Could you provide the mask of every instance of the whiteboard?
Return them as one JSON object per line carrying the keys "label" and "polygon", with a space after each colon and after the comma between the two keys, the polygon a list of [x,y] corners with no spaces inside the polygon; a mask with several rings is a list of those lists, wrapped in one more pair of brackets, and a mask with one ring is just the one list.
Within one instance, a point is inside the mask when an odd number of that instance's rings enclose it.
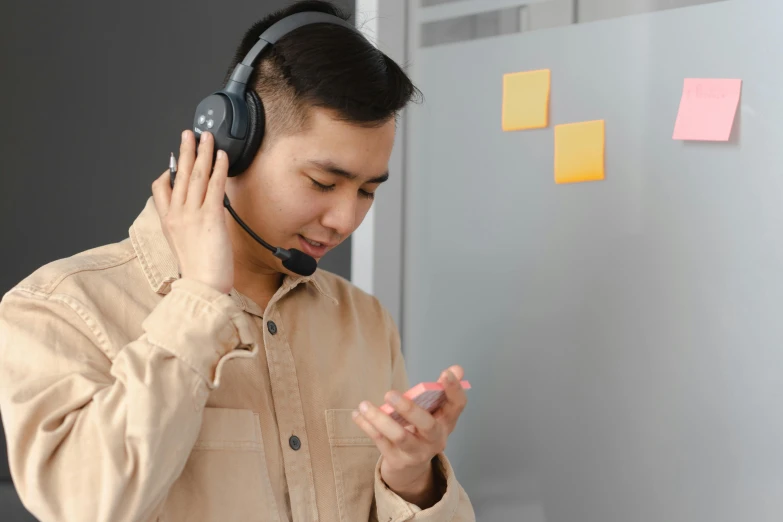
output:
{"label": "whiteboard", "polygon": [[[783,519],[783,178],[780,165],[783,161],[783,8],[777,0],[733,0],[717,3],[413,50],[411,74],[427,101],[408,110],[405,200],[403,340],[411,381],[432,380],[449,364],[462,363],[473,386],[468,407],[446,450],[482,521],[561,522],[778,522]],[[681,142],[671,137],[685,77],[743,78],[742,94],[731,140],[726,143]],[[606,121],[606,180],[598,182],[556,186],[553,177],[553,125],[597,119]],[[534,131],[501,132],[502,74],[543,68],[552,69],[550,127]]]}

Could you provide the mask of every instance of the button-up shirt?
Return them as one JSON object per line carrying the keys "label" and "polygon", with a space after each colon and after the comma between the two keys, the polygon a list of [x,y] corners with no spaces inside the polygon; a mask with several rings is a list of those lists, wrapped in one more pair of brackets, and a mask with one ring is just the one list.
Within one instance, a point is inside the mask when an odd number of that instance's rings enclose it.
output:
{"label": "button-up shirt", "polygon": [[319,270],[311,277],[287,277],[264,309],[234,289],[227,295],[193,280],[178,278],[176,260],[162,232],[151,197],[124,240],[50,263],[23,280],[4,296],[0,308],[0,407],[7,436],[10,467],[14,483],[25,506],[43,522],[126,521],[256,521],[261,522],[466,521],[475,519],[471,504],[443,453],[435,458],[435,468],[446,484],[445,493],[435,506],[422,510],[393,493],[380,478],[380,454],[373,442],[352,420],[352,412],[364,398],[380,405],[388,389],[407,390],[408,383],[396,325],[378,300],[338,276]]}

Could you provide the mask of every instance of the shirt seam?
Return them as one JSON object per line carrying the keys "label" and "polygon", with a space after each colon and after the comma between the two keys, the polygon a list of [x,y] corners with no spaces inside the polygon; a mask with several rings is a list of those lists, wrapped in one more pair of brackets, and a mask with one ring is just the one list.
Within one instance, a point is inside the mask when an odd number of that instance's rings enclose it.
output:
{"label": "shirt seam", "polygon": [[102,330],[92,325],[93,318],[83,303],[74,297],[63,293],[45,292],[38,288],[31,286],[24,286],[15,288],[18,293],[25,295],[30,298],[40,299],[46,301],[50,301],[59,303],[64,306],[78,316],[93,336],[99,348],[110,361],[113,359],[107,338]]}
{"label": "shirt seam", "polygon": [[32,293],[47,295],[54,295],[60,285],[67,279],[77,274],[85,272],[97,272],[124,265],[134,260],[137,256],[135,252],[131,252],[119,259],[113,259],[107,260],[103,263],[99,263],[95,265],[81,266],[57,275],[49,279],[43,284],[22,283],[10,290],[9,294],[15,290],[26,290]]}
{"label": "shirt seam", "polygon": [[145,247],[145,239],[142,234],[138,232],[133,225],[129,232],[129,236],[134,253],[138,258],[146,279],[151,288],[157,292],[161,285],[164,279],[162,274],[148,257],[147,249]]}

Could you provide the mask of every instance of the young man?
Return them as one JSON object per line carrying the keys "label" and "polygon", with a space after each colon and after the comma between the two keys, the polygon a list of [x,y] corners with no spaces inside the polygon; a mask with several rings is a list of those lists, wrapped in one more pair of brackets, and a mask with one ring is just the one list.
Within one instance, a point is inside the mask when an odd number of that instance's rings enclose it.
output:
{"label": "young man", "polygon": [[[398,395],[408,387],[396,326],[377,300],[336,276],[320,271],[305,277],[291,273],[234,222],[222,205],[225,192],[237,213],[260,236],[273,245],[302,250],[317,259],[350,235],[360,224],[385,178],[395,133],[395,117],[417,91],[400,68],[354,30],[316,23],[281,39],[249,80],[264,103],[266,130],[259,153],[241,176],[227,178],[227,157],[221,150],[212,166],[214,139],[210,134],[183,133],[173,191],[166,171],[152,186],[152,197],[131,227],[128,239],[43,266],[5,295],[0,306],[0,405],[7,435],[11,472],[24,505],[43,522],[124,521],[466,521],[475,519],[470,502],[442,452],[466,402],[460,366],[449,367],[440,377],[448,402],[433,416]],[[317,10],[338,15],[338,10],[324,2],[301,2],[258,23],[247,33],[236,55],[239,61],[271,24],[294,12]],[[412,424],[405,429],[377,407],[387,401]]]}

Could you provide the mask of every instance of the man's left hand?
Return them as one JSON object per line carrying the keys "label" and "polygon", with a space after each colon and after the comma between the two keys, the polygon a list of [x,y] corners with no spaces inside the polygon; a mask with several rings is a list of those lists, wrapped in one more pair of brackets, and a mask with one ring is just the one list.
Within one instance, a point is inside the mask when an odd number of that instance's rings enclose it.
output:
{"label": "man's left hand", "polygon": [[456,365],[444,370],[437,382],[444,386],[446,398],[441,407],[432,414],[403,396],[399,391],[389,391],[384,398],[409,424],[405,428],[369,401],[364,401],[354,413],[354,420],[374,441],[382,455],[381,476],[388,487],[403,499],[424,509],[430,507],[440,500],[436,485],[432,459],[445,450],[447,441],[467,403],[466,394],[459,382],[464,378],[464,370]]}

